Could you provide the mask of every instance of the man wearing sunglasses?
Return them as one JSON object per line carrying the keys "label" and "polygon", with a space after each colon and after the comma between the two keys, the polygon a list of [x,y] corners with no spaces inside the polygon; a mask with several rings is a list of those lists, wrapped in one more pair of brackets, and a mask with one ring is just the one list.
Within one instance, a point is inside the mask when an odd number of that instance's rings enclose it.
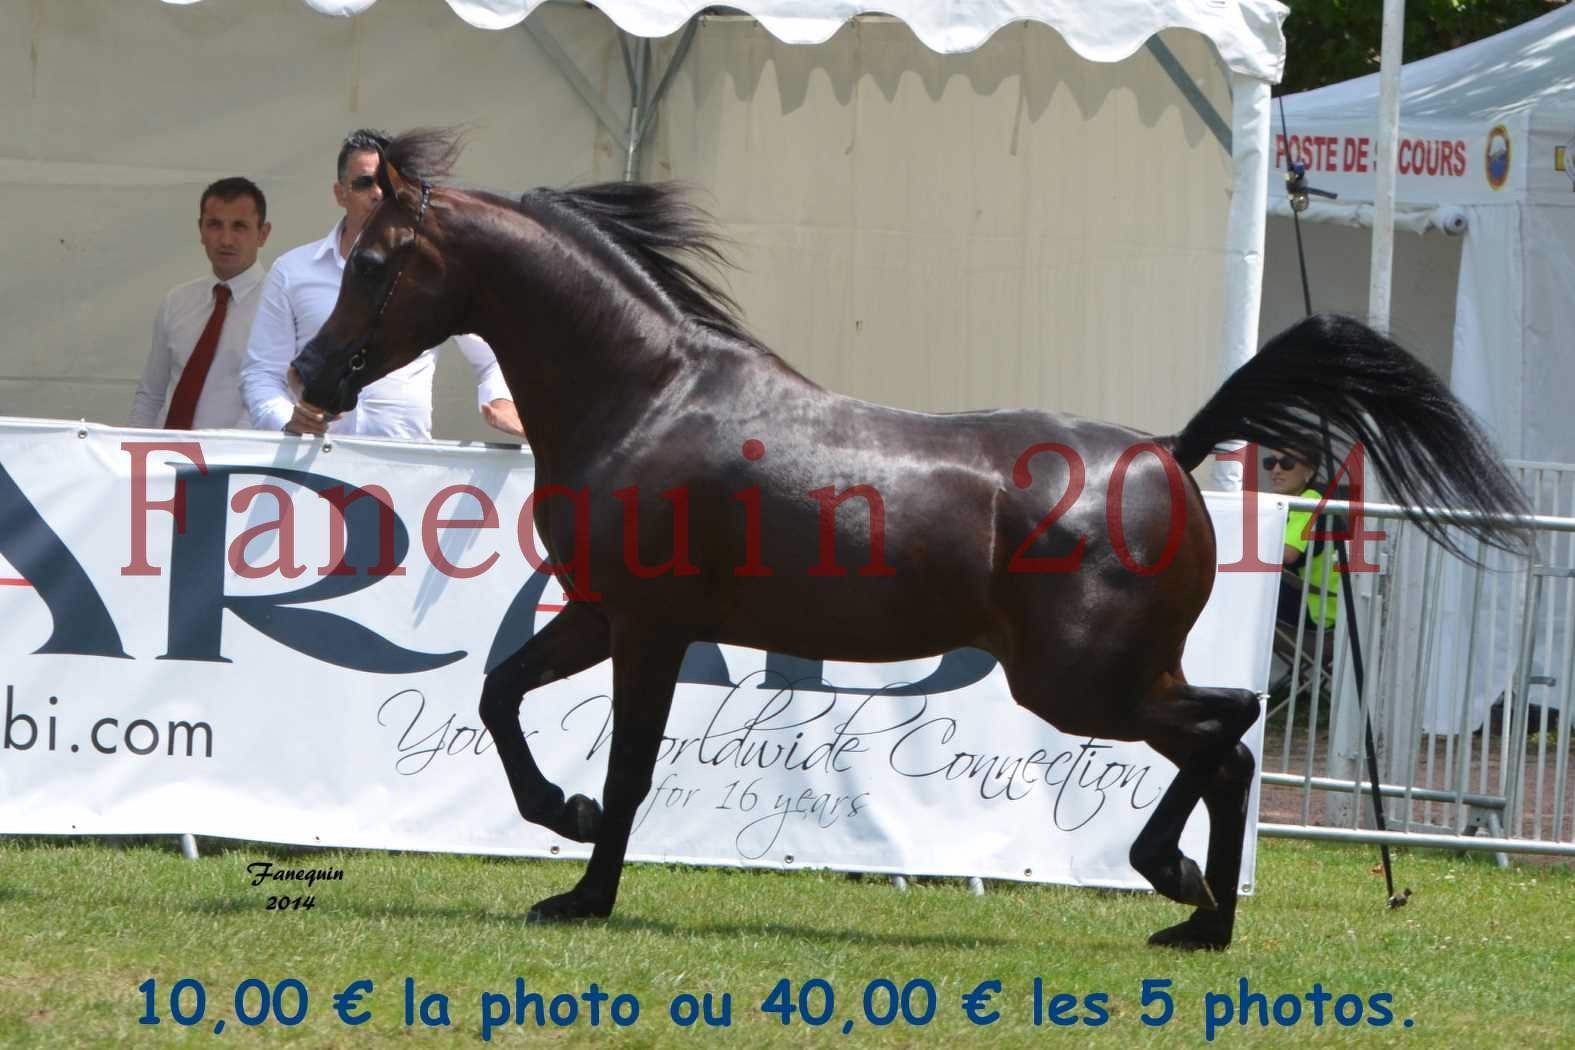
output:
{"label": "man wearing sunglasses", "polygon": [[[436,347],[428,350],[408,365],[365,387],[355,409],[333,418],[310,404],[297,401],[286,381],[288,365],[325,323],[337,300],[347,255],[369,216],[383,198],[375,177],[386,135],[364,128],[346,137],[338,154],[333,194],[344,215],[326,237],[282,254],[268,273],[247,344],[247,360],[240,377],[242,393],[254,427],[296,434],[339,434],[430,440]],[[478,408],[488,425],[515,436],[524,437],[521,421],[491,349],[477,336],[461,335],[453,340],[475,371],[478,384]]]}
{"label": "man wearing sunglasses", "polygon": [[[1293,625],[1304,622],[1332,627],[1336,619],[1339,600],[1339,575],[1333,570],[1330,547],[1325,545],[1308,556],[1312,533],[1316,530],[1311,511],[1291,510],[1288,514],[1282,560],[1283,566],[1277,616],[1283,622]],[[1262,458],[1262,465],[1271,490],[1280,495],[1319,499],[1322,495],[1311,483],[1315,471],[1311,457],[1305,454],[1268,450]],[[1309,579],[1305,618],[1300,613],[1303,579]]]}

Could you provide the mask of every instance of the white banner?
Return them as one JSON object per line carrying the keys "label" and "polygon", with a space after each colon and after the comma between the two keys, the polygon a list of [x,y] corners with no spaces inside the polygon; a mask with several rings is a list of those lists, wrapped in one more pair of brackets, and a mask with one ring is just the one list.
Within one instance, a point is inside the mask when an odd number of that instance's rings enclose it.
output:
{"label": "white banner", "polygon": [[[1500,123],[1490,121],[1465,130],[1458,121],[1403,120],[1396,154],[1396,199],[1400,202],[1447,204],[1511,204],[1524,193],[1528,140],[1524,118]],[[1293,161],[1306,164],[1308,186],[1337,194],[1341,202],[1372,202],[1377,169],[1377,136],[1370,120],[1307,119],[1293,120],[1288,137],[1277,123],[1274,130],[1271,157],[1275,171],[1269,182],[1271,197],[1285,198],[1286,190],[1283,176]]]}
{"label": "white banner", "polygon": [[[17,420],[0,423],[0,622],[4,622],[0,832],[58,834],[187,833],[314,845],[582,858],[590,849],[522,821],[477,708],[485,670],[547,623],[564,597],[524,554],[518,529],[535,478],[529,453],[503,448],[297,441],[241,432],[186,435]],[[1175,771],[1147,747],[1065,736],[1013,705],[994,659],[975,649],[903,664],[823,664],[726,646],[691,647],[653,782],[630,844],[630,859],[746,866],[806,866],[1146,888],[1127,863],[1128,847]],[[539,765],[566,790],[600,798],[608,751],[610,664],[531,692],[521,716]],[[1276,574],[1222,572],[1185,652],[1184,671],[1195,684],[1266,689]],[[1209,495],[1223,565],[1241,558],[1243,510],[1239,495]],[[1255,520],[1260,552],[1280,549],[1285,505],[1265,498]],[[1183,842],[1191,856],[1204,856],[1207,822],[1200,805]],[[368,498],[344,502],[357,486],[381,489],[393,513]],[[1241,881],[1251,891],[1257,797]],[[351,575],[331,573],[341,551]],[[1261,719],[1248,741],[1261,754]]]}

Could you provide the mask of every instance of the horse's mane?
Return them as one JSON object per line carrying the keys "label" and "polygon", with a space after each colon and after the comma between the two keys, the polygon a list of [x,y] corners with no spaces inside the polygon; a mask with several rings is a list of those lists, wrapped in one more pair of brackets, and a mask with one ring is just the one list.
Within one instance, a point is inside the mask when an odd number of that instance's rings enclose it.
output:
{"label": "horse's mane", "polygon": [[429,182],[450,176],[464,146],[462,132],[456,129],[434,128],[416,128],[394,137],[383,149],[383,160],[397,169],[404,178]]}
{"label": "horse's mane", "polygon": [[566,190],[543,188],[526,193],[519,202],[524,209],[543,209],[575,220],[605,247],[626,258],[648,275],[686,317],[718,332],[758,348],[760,344],[745,328],[737,301],[695,266],[697,260],[723,268],[728,264],[713,219],[689,200],[683,187],[673,183],[603,183],[601,184]]}
{"label": "horse's mane", "polygon": [[[722,239],[710,215],[687,199],[686,190],[677,184],[608,183],[565,190],[542,188],[527,193],[519,201],[521,208],[543,210],[568,219],[605,248],[626,259],[650,278],[686,318],[757,348],[762,346],[745,328],[737,301],[694,265],[698,261],[725,268],[729,263],[721,247]],[[384,148],[382,157],[406,178],[429,182],[450,176],[463,148],[463,134],[458,129],[416,128],[394,137]]]}

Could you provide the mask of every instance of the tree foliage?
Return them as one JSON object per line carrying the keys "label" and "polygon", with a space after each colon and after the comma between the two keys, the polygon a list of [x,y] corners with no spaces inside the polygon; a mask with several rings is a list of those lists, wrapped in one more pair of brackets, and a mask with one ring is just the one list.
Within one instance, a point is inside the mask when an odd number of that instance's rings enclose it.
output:
{"label": "tree foliage", "polygon": [[[1293,93],[1379,72],[1383,7],[1383,0],[1286,0],[1291,12],[1284,25],[1287,42],[1286,74],[1276,93]],[[1529,21],[1563,5],[1568,0],[1406,0],[1403,53],[1408,62],[1457,48]]]}

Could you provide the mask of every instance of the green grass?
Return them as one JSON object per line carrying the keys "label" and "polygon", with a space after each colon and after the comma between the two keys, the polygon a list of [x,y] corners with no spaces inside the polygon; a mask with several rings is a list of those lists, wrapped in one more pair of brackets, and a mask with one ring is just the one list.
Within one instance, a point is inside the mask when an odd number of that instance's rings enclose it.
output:
{"label": "green grass", "polygon": [[[482,993],[513,993],[515,977],[547,996],[599,989],[638,998],[639,1020],[622,1030],[579,1022],[568,1028],[504,1025],[493,1032],[493,1044],[660,1046],[1031,1046],[1188,1047],[1205,1045],[1205,996],[1237,993],[1241,979],[1270,998],[1301,995],[1302,1020],[1293,1027],[1227,1024],[1211,1045],[1234,1047],[1327,1044],[1476,1047],[1505,1041],[1516,1048],[1575,1046],[1575,872],[1561,865],[1529,864],[1501,872],[1486,861],[1429,851],[1397,852],[1398,881],[1417,890],[1408,907],[1389,912],[1372,850],[1268,840],[1260,849],[1257,895],[1245,902],[1229,952],[1185,956],[1144,946],[1146,934],[1185,915],[1181,907],[1144,895],[995,883],[978,899],[960,882],[921,883],[903,894],[876,878],[634,866],[627,870],[617,913],[609,922],[556,927],[526,926],[522,917],[532,901],[573,883],[579,864],[405,854],[281,851],[261,845],[203,842],[210,855],[187,863],[168,841],[125,846],[11,840],[0,845],[0,1045],[35,1047],[288,1043],[332,1047],[479,1045]],[[876,1028],[862,1018],[862,991],[878,978],[931,981],[938,1006],[929,1025]],[[234,989],[250,976],[272,984],[295,977],[309,989],[308,1014],[298,1026],[244,1026],[235,1018]],[[311,911],[265,912],[270,887],[251,887],[245,865],[262,858],[297,867],[342,867],[344,880],[317,884]],[[819,976],[837,994],[832,1022],[819,1029],[762,1013],[758,1006],[782,977],[800,983]],[[1316,983],[1333,996],[1370,997],[1391,994],[1394,1022],[1388,1027],[1313,1025],[1307,995]],[[1106,992],[1109,1021],[1100,1027],[1032,1026],[1031,987],[1038,976],[1050,994],[1075,995],[1074,1016],[1088,1016],[1084,997]],[[667,1014],[675,995],[732,996],[732,1025],[726,1031],[678,1027]],[[403,979],[410,976],[418,992],[448,995],[448,1029],[404,1025]],[[168,990],[187,976],[207,989],[207,1016],[184,1029],[169,1019]],[[360,977],[373,980],[369,1023],[347,1028],[334,1013],[332,994]],[[960,1007],[961,996],[988,978],[1003,982],[995,1025],[972,1027]],[[1140,992],[1145,979],[1169,979],[1176,1012],[1163,1027],[1145,1027]],[[143,1026],[141,983],[157,980],[160,1026]],[[215,1044],[212,1022],[227,1021]]]}

